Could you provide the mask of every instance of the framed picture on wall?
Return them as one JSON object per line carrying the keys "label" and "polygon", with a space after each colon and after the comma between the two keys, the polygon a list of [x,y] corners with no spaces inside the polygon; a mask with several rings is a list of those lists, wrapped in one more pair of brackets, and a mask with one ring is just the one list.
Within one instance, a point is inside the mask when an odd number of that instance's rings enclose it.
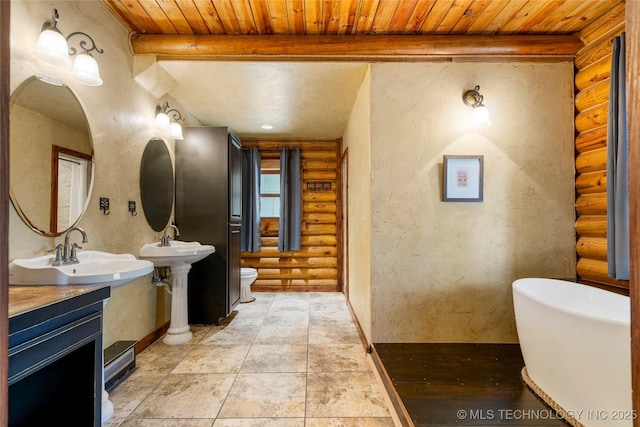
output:
{"label": "framed picture on wall", "polygon": [[483,156],[459,155],[443,155],[443,202],[483,202]]}

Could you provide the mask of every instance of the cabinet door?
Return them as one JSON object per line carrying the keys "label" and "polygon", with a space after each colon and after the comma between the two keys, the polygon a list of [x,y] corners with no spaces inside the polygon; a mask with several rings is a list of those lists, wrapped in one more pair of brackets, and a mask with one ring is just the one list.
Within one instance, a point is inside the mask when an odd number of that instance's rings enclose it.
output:
{"label": "cabinet door", "polygon": [[229,307],[228,312],[229,314],[239,302],[241,293],[240,272],[240,232],[241,228],[239,225],[229,226],[228,268],[228,295]]}
{"label": "cabinet door", "polygon": [[241,143],[239,139],[230,133],[229,138],[229,222],[240,222],[242,218],[242,158]]}

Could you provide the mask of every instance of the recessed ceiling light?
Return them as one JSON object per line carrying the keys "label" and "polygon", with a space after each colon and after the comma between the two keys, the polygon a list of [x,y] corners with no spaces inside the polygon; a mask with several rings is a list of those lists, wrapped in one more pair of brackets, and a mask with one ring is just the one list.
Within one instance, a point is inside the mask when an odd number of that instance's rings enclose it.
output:
{"label": "recessed ceiling light", "polygon": [[269,124],[264,124],[260,127],[263,129],[268,130],[273,129],[273,126]]}

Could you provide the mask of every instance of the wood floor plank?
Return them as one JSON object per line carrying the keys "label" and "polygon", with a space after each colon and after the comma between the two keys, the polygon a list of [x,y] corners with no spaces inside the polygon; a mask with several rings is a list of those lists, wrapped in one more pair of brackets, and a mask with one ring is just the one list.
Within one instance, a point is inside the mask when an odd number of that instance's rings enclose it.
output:
{"label": "wood floor plank", "polygon": [[568,426],[563,420],[528,388],[520,376],[524,363],[518,344],[425,343],[374,343],[372,355],[378,358],[386,376],[414,425],[418,427],[473,426]]}

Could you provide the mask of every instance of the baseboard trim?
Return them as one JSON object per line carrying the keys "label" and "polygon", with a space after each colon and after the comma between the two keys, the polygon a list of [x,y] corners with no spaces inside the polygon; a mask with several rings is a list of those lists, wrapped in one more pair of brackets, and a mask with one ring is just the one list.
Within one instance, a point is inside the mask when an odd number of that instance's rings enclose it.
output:
{"label": "baseboard trim", "polygon": [[349,311],[354,322],[359,336],[364,348],[365,352],[370,353],[371,351],[371,346],[366,337],[358,319],[348,298],[347,297],[346,302]]}
{"label": "baseboard trim", "polygon": [[393,383],[386,370],[379,355],[376,350],[374,344],[371,344],[371,359],[384,387],[386,392],[395,412],[398,421],[402,427],[415,427],[415,426],[406,408],[402,402],[393,384]]}
{"label": "baseboard trim", "polygon": [[156,341],[166,333],[169,327],[170,322],[168,320],[167,322],[138,341],[134,348],[134,352],[136,356],[137,355]]}

